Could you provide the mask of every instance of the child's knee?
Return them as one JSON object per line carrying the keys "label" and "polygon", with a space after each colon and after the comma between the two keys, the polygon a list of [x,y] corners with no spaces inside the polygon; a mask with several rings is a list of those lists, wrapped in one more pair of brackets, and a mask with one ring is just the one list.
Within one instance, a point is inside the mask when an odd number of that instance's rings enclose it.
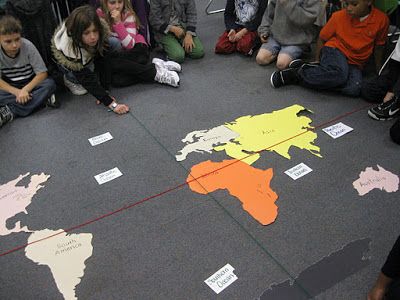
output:
{"label": "child's knee", "polygon": [[183,49],[183,48],[178,50],[172,51],[167,53],[168,59],[174,61],[178,63],[182,63],[184,61],[185,57],[185,53]]}
{"label": "child's knee", "polygon": [[260,49],[256,57],[256,60],[257,64],[262,65],[266,65],[271,63],[277,57],[270,52],[266,50],[262,49]]}
{"label": "child's knee", "polygon": [[45,89],[49,91],[50,94],[54,93],[56,89],[56,84],[52,77],[48,77],[40,83],[40,87],[41,86]]}
{"label": "child's knee", "polygon": [[278,56],[276,66],[279,70],[282,70],[288,68],[289,63],[293,60],[292,59],[289,55],[285,54],[281,54],[279,55]]}
{"label": "child's knee", "polygon": [[192,52],[188,54],[189,57],[193,59],[199,59],[203,57],[204,57],[205,53],[202,44],[197,44],[192,50]]}

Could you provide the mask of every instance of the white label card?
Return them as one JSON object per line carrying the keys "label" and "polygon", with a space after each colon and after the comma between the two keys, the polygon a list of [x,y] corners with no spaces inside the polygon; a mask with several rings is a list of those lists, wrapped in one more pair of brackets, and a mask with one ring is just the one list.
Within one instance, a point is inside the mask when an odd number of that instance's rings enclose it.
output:
{"label": "white label card", "polygon": [[340,137],[354,130],[350,127],[340,122],[336,124],[325,128],[323,129],[322,130],[333,138],[335,139]]}
{"label": "white label card", "polygon": [[295,180],[313,171],[312,170],[312,169],[303,163],[301,163],[297,165],[286,171],[285,170],[285,174],[286,174],[292,178],[294,180]]}
{"label": "white label card", "polygon": [[225,266],[220,269],[204,281],[216,294],[218,294],[239,278],[233,273],[234,269],[230,264],[226,264]]}
{"label": "white label card", "polygon": [[91,146],[95,146],[110,140],[113,139],[113,138],[110,133],[111,132],[107,132],[107,133],[102,134],[88,139],[89,143],[90,141]]}
{"label": "white label card", "polygon": [[120,170],[116,167],[107,171],[94,176],[99,185],[100,185],[115,179],[123,175]]}

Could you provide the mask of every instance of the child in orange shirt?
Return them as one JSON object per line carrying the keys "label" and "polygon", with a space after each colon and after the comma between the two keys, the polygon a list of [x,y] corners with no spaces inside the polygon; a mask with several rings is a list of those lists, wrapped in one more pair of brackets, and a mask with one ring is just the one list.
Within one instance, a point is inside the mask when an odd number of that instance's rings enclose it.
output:
{"label": "child in orange shirt", "polygon": [[321,31],[317,44],[316,59],[317,63],[309,64],[305,63],[300,60],[296,60],[290,63],[288,69],[274,72],[271,76],[271,85],[276,88],[288,84],[299,84],[306,87],[319,90],[333,90],[349,96],[359,96],[361,88],[362,74],[362,69],[365,64],[371,55],[374,54],[377,71],[382,66],[384,47],[388,31],[389,21],[385,14],[372,6],[372,0],[344,0],[345,9],[335,12]]}

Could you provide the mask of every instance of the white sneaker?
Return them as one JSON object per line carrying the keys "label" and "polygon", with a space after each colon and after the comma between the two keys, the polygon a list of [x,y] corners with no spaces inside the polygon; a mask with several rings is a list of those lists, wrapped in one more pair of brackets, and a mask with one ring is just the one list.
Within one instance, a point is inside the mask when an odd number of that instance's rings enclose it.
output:
{"label": "white sneaker", "polygon": [[153,58],[152,62],[153,64],[161,66],[161,67],[170,71],[181,72],[182,69],[180,64],[173,61],[165,61],[161,59],[157,58]]}
{"label": "white sneaker", "polygon": [[179,85],[179,79],[180,81],[178,74],[174,71],[170,71],[156,64],[155,63],[156,71],[157,71],[154,80],[158,82],[163,84],[167,84],[174,87],[178,87]]}
{"label": "white sneaker", "polygon": [[75,83],[72,82],[67,79],[65,75],[63,76],[64,84],[69,90],[70,90],[72,94],[77,95],[84,95],[88,93],[88,92],[82,85]]}

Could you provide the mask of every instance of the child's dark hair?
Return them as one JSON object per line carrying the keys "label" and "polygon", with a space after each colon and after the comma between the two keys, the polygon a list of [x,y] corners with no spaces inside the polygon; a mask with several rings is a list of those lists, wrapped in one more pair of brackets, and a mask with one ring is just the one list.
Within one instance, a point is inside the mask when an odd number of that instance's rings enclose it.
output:
{"label": "child's dark hair", "polygon": [[18,33],[21,34],[22,32],[22,26],[20,21],[14,17],[10,15],[5,15],[0,18],[0,35],[6,35]]}
{"label": "child's dark hair", "polygon": [[82,37],[83,33],[93,24],[99,32],[99,39],[95,50],[101,54],[103,54],[107,38],[105,30],[99,18],[96,13],[95,9],[91,5],[86,5],[77,8],[70,14],[66,20],[65,24],[68,34],[72,39],[74,50],[78,55],[79,51],[79,47],[87,48],[87,45],[83,44]]}

